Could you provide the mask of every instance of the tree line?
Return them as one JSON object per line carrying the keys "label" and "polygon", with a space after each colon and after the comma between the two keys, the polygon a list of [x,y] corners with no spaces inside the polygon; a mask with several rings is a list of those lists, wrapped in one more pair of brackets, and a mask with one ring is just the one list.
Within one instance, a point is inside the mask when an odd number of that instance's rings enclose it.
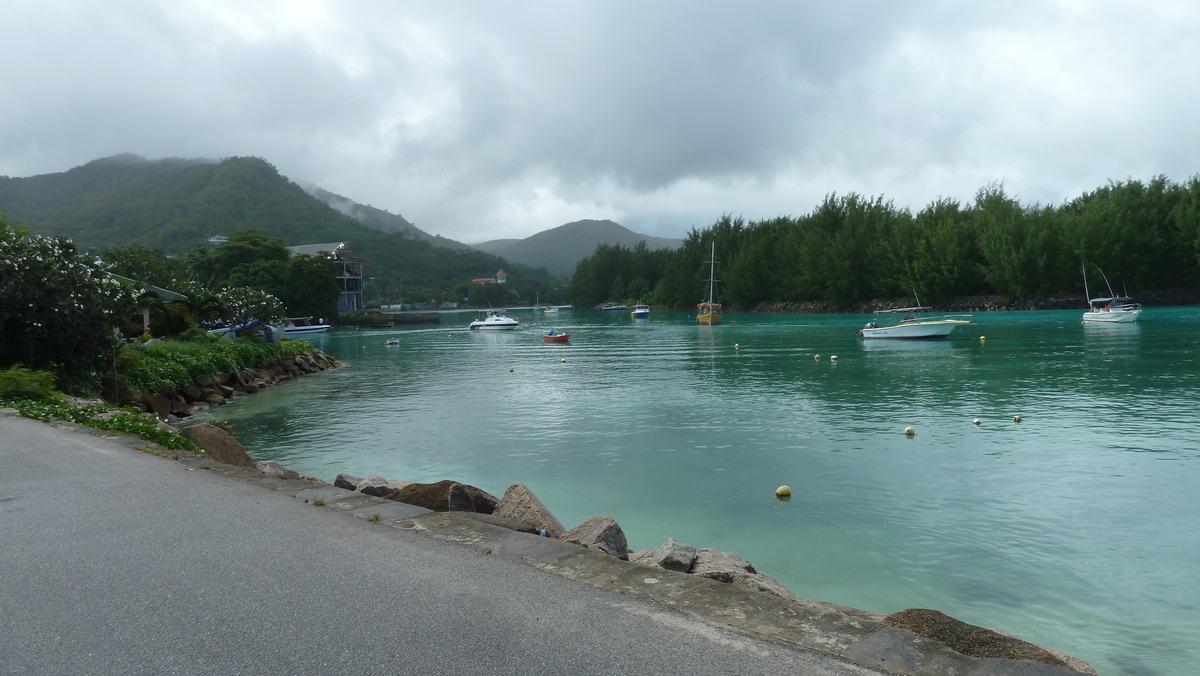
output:
{"label": "tree line", "polygon": [[1086,265],[1098,282],[1098,266],[1118,291],[1195,289],[1200,283],[1200,176],[1177,184],[1160,175],[1148,181],[1114,182],[1057,206],[1024,205],[1006,193],[1002,184],[991,184],[979,190],[971,203],[939,198],[915,213],[880,197],[828,195],[812,213],[749,222],[726,215],[704,230],[691,229],[680,249],[652,256],[602,247],[577,266],[573,298],[579,306],[626,298],[617,287],[634,274],[651,282],[653,301],[661,305],[682,308],[697,304],[707,291],[710,245],[716,242],[719,300],[734,308],[749,308],[763,301],[818,301],[842,308],[864,301],[919,296],[923,302],[984,294],[1021,298],[1083,292],[1082,266]]}

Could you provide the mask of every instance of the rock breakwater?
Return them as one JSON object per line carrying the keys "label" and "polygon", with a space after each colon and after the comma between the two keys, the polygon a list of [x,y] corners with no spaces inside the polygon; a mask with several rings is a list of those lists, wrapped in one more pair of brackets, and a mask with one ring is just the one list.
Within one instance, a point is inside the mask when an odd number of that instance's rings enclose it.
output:
{"label": "rock breakwater", "polygon": [[137,406],[167,422],[176,422],[212,407],[224,405],[232,398],[257,392],[264,388],[309,374],[343,366],[342,362],[320,350],[309,353],[296,353],[289,350],[274,362],[236,372],[218,372],[183,386],[167,383],[161,384],[156,392],[148,393],[132,390],[126,392],[124,404]]}

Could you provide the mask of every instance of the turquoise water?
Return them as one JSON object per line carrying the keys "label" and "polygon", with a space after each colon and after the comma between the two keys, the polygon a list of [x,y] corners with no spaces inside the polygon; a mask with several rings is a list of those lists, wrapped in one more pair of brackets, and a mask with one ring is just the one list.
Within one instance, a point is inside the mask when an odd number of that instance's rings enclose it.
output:
{"label": "turquoise water", "polygon": [[[213,416],[230,422],[253,455],[332,480],[339,472],[423,481],[458,479],[499,495],[515,480],[527,484],[568,527],[594,514],[613,514],[636,550],[660,545],[667,537],[740,554],[802,596],[888,613],[908,607],[932,607],[971,623],[1001,629],[1086,659],[1103,675],[1194,674],[1200,661],[1200,529],[1200,395],[1200,308],[1150,308],[1134,326],[1081,325],[1078,312],[981,313],[943,342],[862,342],[854,333],[869,316],[730,314],[720,327],[697,326],[689,314],[656,311],[650,321],[633,321],[627,314],[564,310],[548,322],[540,314],[515,312],[523,327],[514,333],[466,332],[471,315],[445,315],[439,328],[331,332],[312,341],[348,363],[348,367],[282,385],[213,411]],[[569,345],[544,345],[539,334],[550,326],[573,334]],[[786,503],[773,496],[781,483],[793,488]]]}

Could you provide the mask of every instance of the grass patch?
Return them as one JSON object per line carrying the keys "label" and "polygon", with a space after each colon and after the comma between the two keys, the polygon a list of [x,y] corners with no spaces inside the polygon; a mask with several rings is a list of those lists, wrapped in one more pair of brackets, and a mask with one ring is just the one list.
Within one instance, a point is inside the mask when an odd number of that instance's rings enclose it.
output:
{"label": "grass patch", "polygon": [[368,521],[373,522],[377,522],[380,520],[381,516],[379,513],[373,515],[368,518]]}
{"label": "grass patch", "polygon": [[[156,443],[173,451],[196,451],[200,450],[191,440],[169,431],[159,428],[152,420],[139,420],[136,415],[142,412],[132,407],[120,407],[100,406],[78,407],[66,404],[56,397],[52,396],[36,400],[28,399],[0,398],[0,406],[15,408],[25,417],[41,420],[58,419],[77,423],[98,429],[131,434]],[[116,415],[98,420],[91,419],[98,413],[121,411],[124,415]]]}

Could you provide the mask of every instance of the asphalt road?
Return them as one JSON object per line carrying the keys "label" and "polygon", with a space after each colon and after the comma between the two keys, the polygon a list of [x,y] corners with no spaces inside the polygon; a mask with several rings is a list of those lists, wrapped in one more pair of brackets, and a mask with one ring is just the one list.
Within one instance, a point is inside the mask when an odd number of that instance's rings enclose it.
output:
{"label": "asphalt road", "polygon": [[738,674],[869,675],[871,670],[690,617],[661,606],[585,586],[515,562],[309,506],[283,494],[134,450],[116,441],[13,416],[0,416],[0,674]]}

